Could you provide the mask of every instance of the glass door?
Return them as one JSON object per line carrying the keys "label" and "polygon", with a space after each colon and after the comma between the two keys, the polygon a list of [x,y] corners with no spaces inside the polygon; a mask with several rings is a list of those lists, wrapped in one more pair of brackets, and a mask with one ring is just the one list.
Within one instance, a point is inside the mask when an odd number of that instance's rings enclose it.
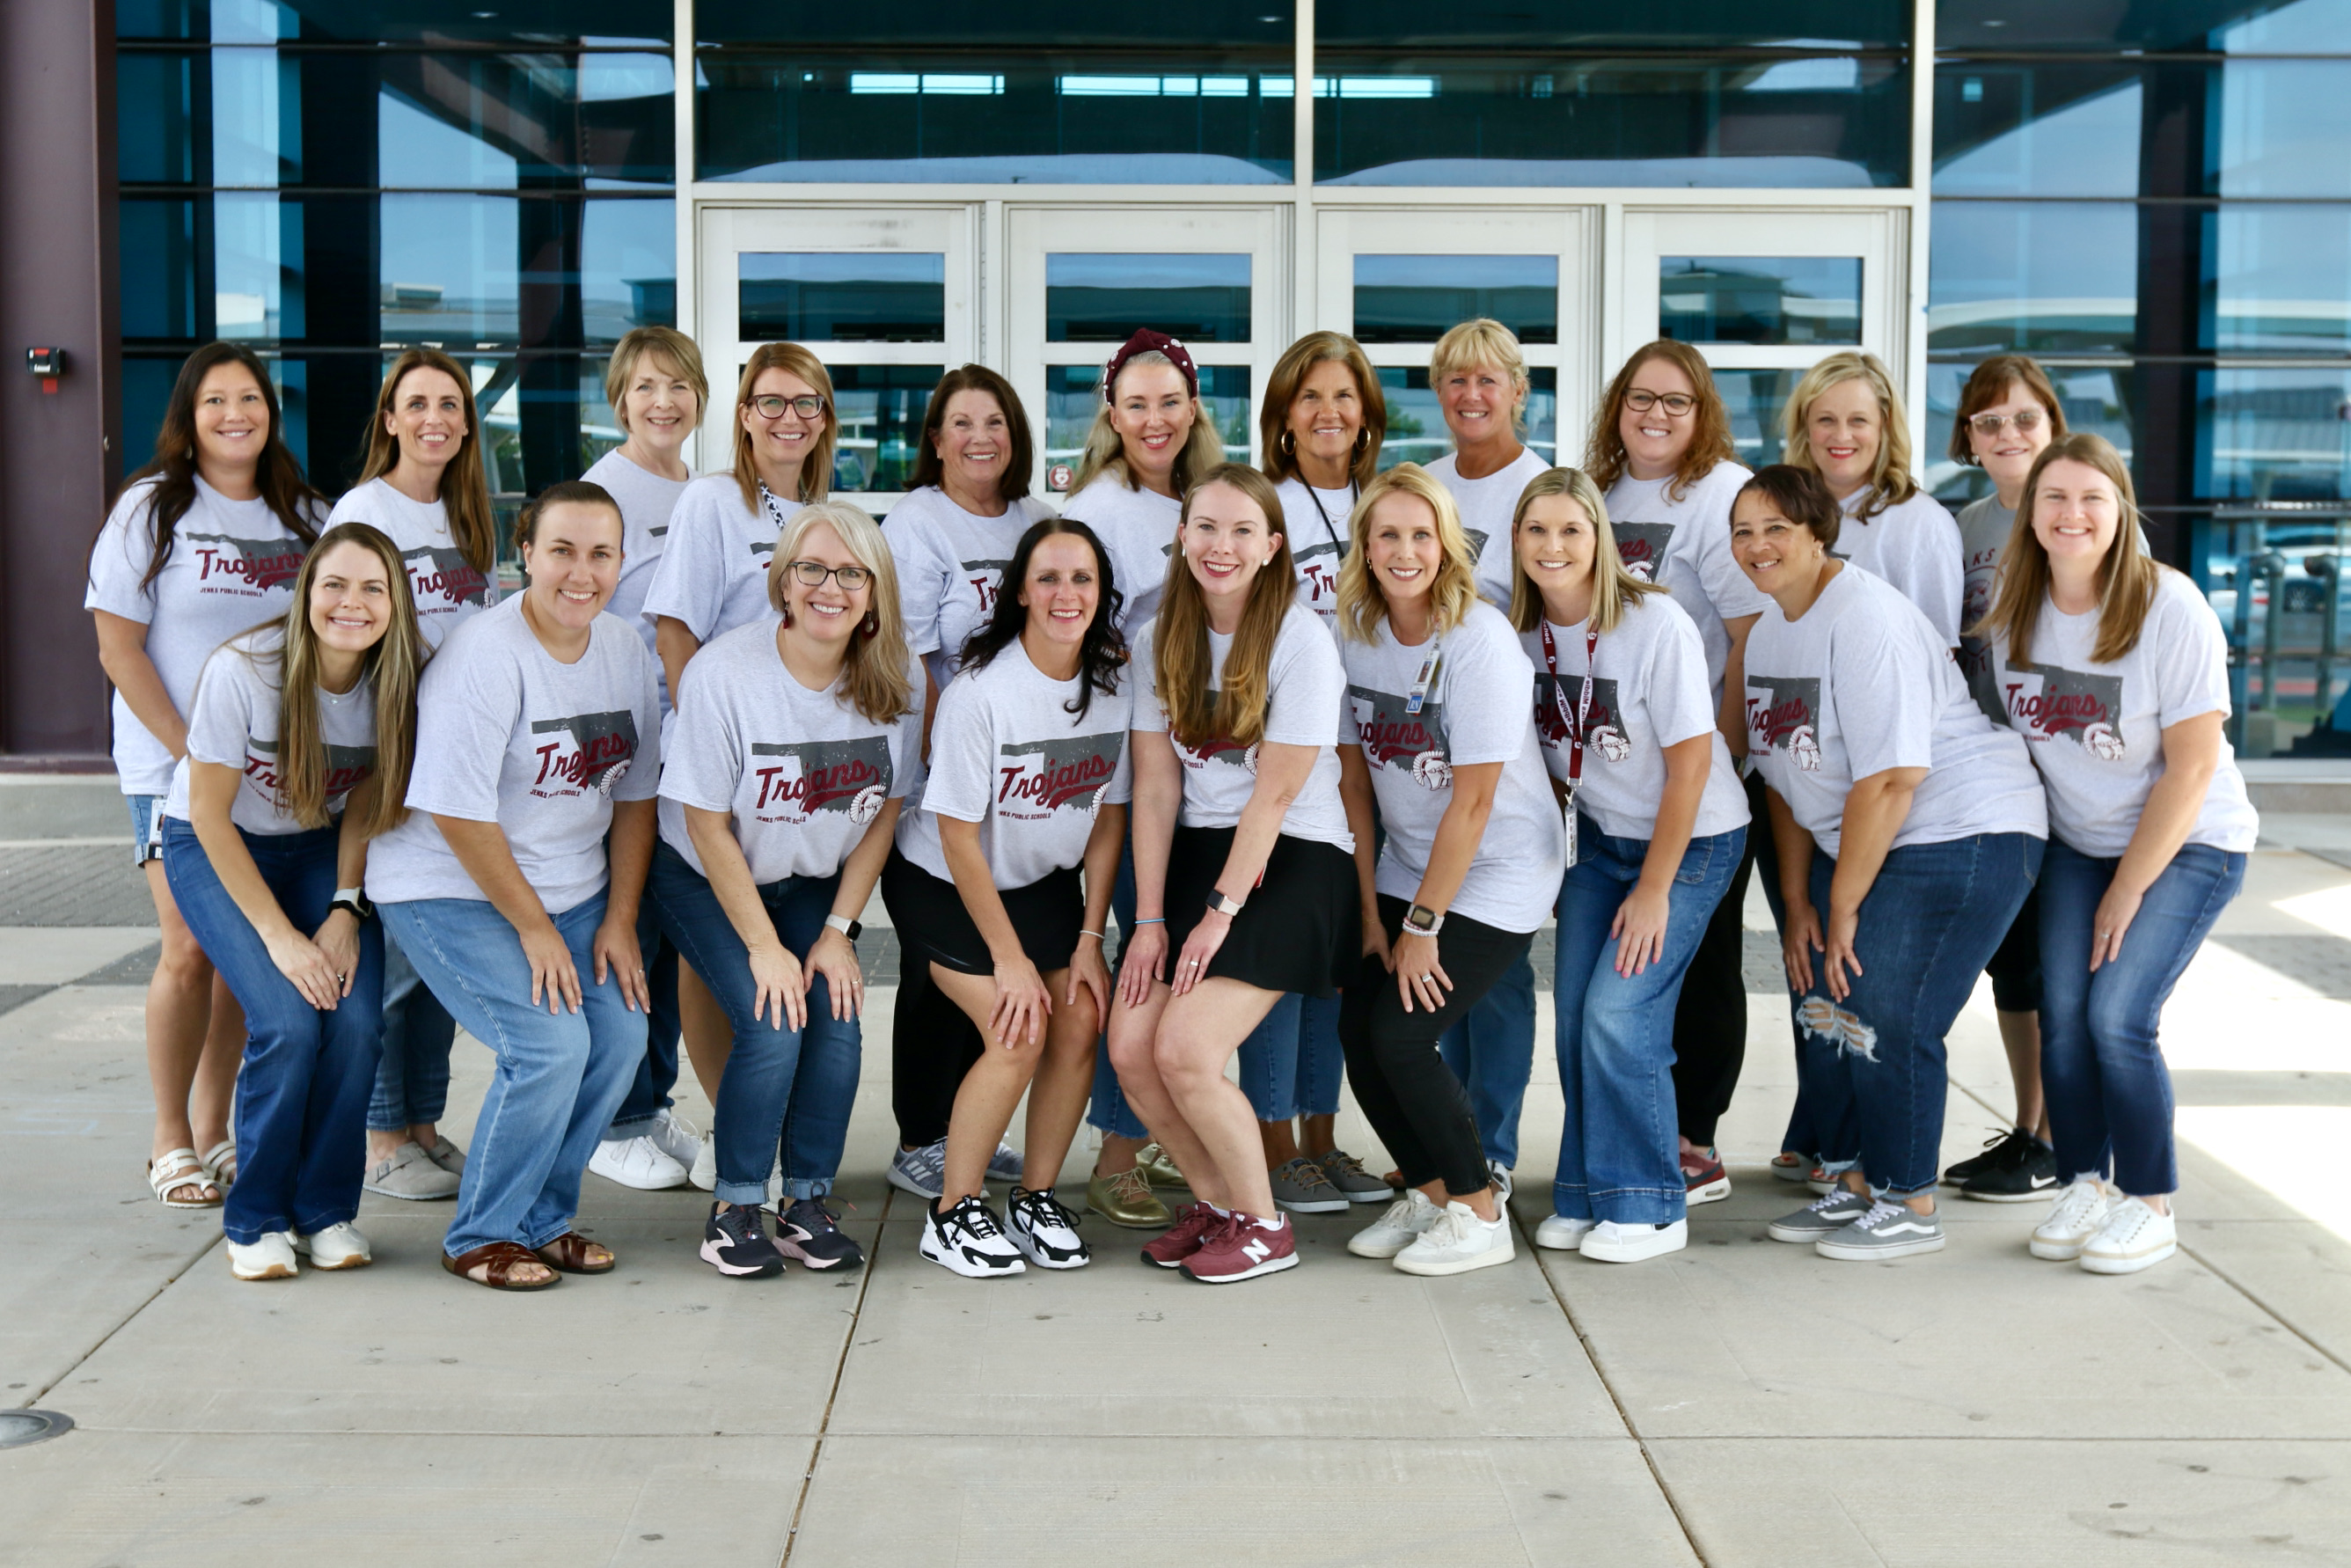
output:
{"label": "glass door", "polygon": [[1898,209],[1837,208],[1797,211],[1635,210],[1624,214],[1621,321],[1614,361],[1659,337],[1692,343],[1705,355],[1728,404],[1739,461],[1751,467],[1781,460],[1781,412],[1805,369],[1834,350],[1860,348],[1886,362],[1897,388],[1905,384],[1907,339],[1902,328],[1907,214]]}
{"label": "glass door", "polygon": [[1183,341],[1200,370],[1202,400],[1233,461],[1250,461],[1255,450],[1254,398],[1290,338],[1284,212],[1274,207],[1088,208],[1018,207],[1008,211],[1007,372],[1024,401],[1040,436],[1040,489],[1050,496],[1067,493],[1101,397],[1100,372],[1113,350],[1140,327],[1162,331]]}
{"label": "glass door", "polygon": [[834,382],[841,429],[832,492],[883,515],[906,486],[928,393],[946,367],[977,359],[976,217],[970,205],[870,209],[800,207],[713,208],[701,213],[700,334],[715,407],[699,437],[698,470],[723,470],[733,462],[734,392],[743,367],[758,344],[783,340],[802,344],[822,359]]}
{"label": "glass door", "polygon": [[1389,415],[1382,466],[1407,461],[1427,464],[1452,447],[1429,381],[1430,358],[1438,337],[1461,321],[1487,316],[1511,329],[1520,341],[1531,381],[1524,440],[1545,462],[1575,461],[1583,421],[1593,396],[1597,269],[1591,256],[1592,214],[1583,208],[1530,211],[1417,208],[1406,210],[1323,208],[1318,214],[1317,306],[1320,321],[1355,337],[1379,371]]}

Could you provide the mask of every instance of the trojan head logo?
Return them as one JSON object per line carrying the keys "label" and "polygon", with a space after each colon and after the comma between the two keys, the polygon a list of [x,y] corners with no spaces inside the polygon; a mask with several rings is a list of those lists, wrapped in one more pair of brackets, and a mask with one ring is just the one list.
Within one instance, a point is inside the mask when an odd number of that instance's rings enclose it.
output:
{"label": "trojan head logo", "polygon": [[532,736],[549,737],[535,747],[539,761],[531,792],[543,798],[578,795],[591,788],[607,798],[632,763],[638,742],[633,713],[626,709],[532,722]]}
{"label": "trojan head logo", "polygon": [[1676,527],[1670,523],[1615,523],[1611,526],[1620,559],[1629,573],[1646,583],[1659,580]]}
{"label": "trojan head logo", "polygon": [[2031,741],[2043,742],[2064,735],[2101,760],[2120,761],[2126,751],[2118,729],[2123,695],[2122,676],[2094,674],[2045,664],[2013,664],[2000,694],[2003,708]]}
{"label": "trojan head logo", "polygon": [[1091,736],[1074,736],[1003,746],[998,748],[997,810],[1000,815],[1025,820],[1042,820],[1072,802],[1092,815],[1098,811],[1100,795],[1114,775],[1125,736],[1120,731]]}
{"label": "trojan head logo", "polygon": [[480,605],[486,601],[487,576],[468,563],[461,551],[453,548],[422,547],[403,551],[403,560],[409,573],[413,594],[420,613],[446,612],[466,604]]}
{"label": "trojan head logo", "polygon": [[1397,764],[1412,770],[1416,779],[1430,789],[1444,789],[1450,781],[1449,767],[1445,768],[1439,780],[1437,772],[1421,762],[1423,757],[1433,753],[1441,762],[1449,749],[1443,720],[1443,705],[1431,694],[1417,715],[1407,713],[1407,697],[1351,684],[1348,693],[1364,756],[1374,768]]}
{"label": "trojan head logo", "polygon": [[246,539],[225,535],[190,533],[183,537],[193,551],[199,582],[206,592],[259,591],[292,584],[304,559],[304,546],[293,538]]}
{"label": "trojan head logo", "polygon": [[1002,577],[1011,563],[1006,559],[973,559],[959,562],[960,569],[966,579],[976,591],[982,614],[991,614],[1001,591]]}
{"label": "trojan head logo", "polygon": [[1819,687],[1818,677],[1782,678],[1748,673],[1746,708],[1751,747],[1761,750],[1780,749],[1805,771],[1816,771],[1821,764],[1817,737]]}
{"label": "trojan head logo", "polygon": [[[1583,679],[1581,675],[1552,676],[1547,670],[1536,672],[1534,717],[1541,739],[1554,750],[1568,744],[1582,696]],[[1593,677],[1591,698],[1581,742],[1610,762],[1622,762],[1629,757],[1631,748],[1619,716],[1617,682],[1612,677]]]}
{"label": "trojan head logo", "polygon": [[847,813],[858,826],[872,821],[886,800],[893,775],[887,738],[877,736],[847,740],[790,743],[752,743],[748,772],[758,787],[752,815],[763,822],[802,822],[819,811]]}

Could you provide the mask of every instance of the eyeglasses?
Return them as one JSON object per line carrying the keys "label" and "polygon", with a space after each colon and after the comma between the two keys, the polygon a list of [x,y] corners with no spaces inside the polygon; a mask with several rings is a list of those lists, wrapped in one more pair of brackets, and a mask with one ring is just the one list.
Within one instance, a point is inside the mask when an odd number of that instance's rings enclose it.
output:
{"label": "eyeglasses", "polygon": [[789,408],[804,420],[816,420],[825,412],[825,400],[819,395],[808,394],[789,398],[779,395],[769,394],[754,397],[751,404],[762,417],[772,420],[781,418]]}
{"label": "eyeglasses", "polygon": [[2043,424],[2043,415],[2040,411],[2028,409],[2011,415],[1991,413],[1980,413],[1970,418],[1970,426],[1977,434],[1989,438],[1996,438],[2011,423],[2019,435],[2028,435]]}
{"label": "eyeglasses", "polygon": [[1625,401],[1627,407],[1637,413],[1646,413],[1661,403],[1669,417],[1680,417],[1691,412],[1697,401],[1692,395],[1677,392],[1662,394],[1643,389],[1633,389],[1626,392]]}
{"label": "eyeglasses", "polygon": [[812,588],[821,587],[829,578],[836,579],[842,591],[854,593],[867,587],[872,577],[872,570],[857,565],[830,568],[811,559],[798,559],[789,563],[790,571],[800,584]]}

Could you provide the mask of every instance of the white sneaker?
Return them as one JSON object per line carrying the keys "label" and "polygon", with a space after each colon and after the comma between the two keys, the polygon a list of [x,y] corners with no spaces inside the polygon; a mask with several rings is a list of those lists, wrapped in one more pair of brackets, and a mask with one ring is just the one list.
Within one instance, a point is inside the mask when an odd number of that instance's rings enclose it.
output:
{"label": "white sneaker", "polygon": [[2073,1182],[2061,1192],[2048,1216],[2033,1230],[2028,1247],[2032,1257],[2059,1262],[2079,1259],[2085,1245],[2105,1228],[2113,1202],[2105,1185],[2095,1178],[2083,1177]]}
{"label": "white sneaker", "polygon": [[2078,1260],[2081,1269],[2099,1274],[2126,1274],[2143,1270],[2173,1256],[2177,1250],[2176,1218],[2171,1215],[2158,1213],[2139,1197],[2126,1197],[2111,1206],[2105,1227],[2081,1249]]}
{"label": "white sneaker", "polygon": [[966,1278],[1006,1277],[1025,1271],[1023,1257],[987,1206],[977,1197],[966,1197],[943,1216],[932,1206],[918,1239],[918,1254]]}
{"label": "white sneaker", "polygon": [[1015,1186],[1008,1199],[1005,1222],[1013,1244],[1036,1267],[1050,1270],[1069,1270],[1085,1266],[1090,1260],[1090,1249],[1077,1232],[1079,1217],[1057,1200],[1050,1190],[1032,1191]]}
{"label": "white sneaker", "polygon": [[647,1135],[663,1153],[689,1170],[700,1163],[703,1147],[712,1141],[702,1136],[689,1122],[676,1116],[672,1110],[665,1108],[657,1113],[653,1124]]}
{"label": "white sneaker", "polygon": [[688,1178],[687,1167],[661,1150],[649,1134],[623,1140],[602,1140],[590,1158],[588,1170],[615,1183],[640,1190],[664,1190],[686,1185]]}
{"label": "white sneaker", "polygon": [[705,1191],[715,1191],[716,1176],[715,1144],[715,1136],[704,1140],[693,1162],[686,1179],[694,1186]]}
{"label": "white sneaker", "polygon": [[1490,1177],[1497,1193],[1498,1201],[1506,1205],[1514,1194],[1513,1171],[1498,1161],[1489,1160],[1488,1165]]}
{"label": "white sneaker", "polygon": [[287,1231],[293,1251],[308,1256],[314,1268],[330,1270],[363,1267],[371,1261],[371,1249],[367,1239],[351,1223],[342,1222],[308,1235]]}
{"label": "white sneaker", "polygon": [[1544,1218],[1538,1227],[1535,1237],[1536,1245],[1541,1249],[1562,1250],[1579,1250],[1598,1223],[1588,1218],[1571,1218],[1553,1214]]}
{"label": "white sneaker", "polygon": [[1687,1219],[1664,1224],[1603,1221],[1584,1239],[1580,1249],[1585,1258],[1604,1262],[1630,1263],[1684,1249],[1688,1242]]}
{"label": "white sneaker", "polygon": [[1467,1204],[1450,1202],[1421,1236],[1395,1256],[1392,1265],[1400,1271],[1421,1276],[1442,1277],[1509,1262],[1515,1256],[1512,1231],[1507,1213],[1491,1221],[1482,1220]]}
{"label": "white sneaker", "polygon": [[242,1244],[227,1239],[225,1245],[234,1277],[244,1281],[293,1278],[297,1275],[296,1254],[290,1232],[264,1233],[255,1243]]}
{"label": "white sneaker", "polygon": [[1379,1219],[1347,1240],[1347,1251],[1361,1258],[1392,1260],[1428,1230],[1441,1212],[1419,1188],[1413,1188],[1391,1203]]}

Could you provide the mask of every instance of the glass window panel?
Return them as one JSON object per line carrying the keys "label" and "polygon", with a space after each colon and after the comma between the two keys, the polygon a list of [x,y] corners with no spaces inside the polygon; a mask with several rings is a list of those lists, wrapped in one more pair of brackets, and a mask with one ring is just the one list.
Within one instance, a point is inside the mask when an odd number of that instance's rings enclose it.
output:
{"label": "glass window panel", "polygon": [[[415,43],[501,43],[524,38],[541,47],[570,45],[666,47],[672,34],[672,12],[668,7],[638,0],[495,0],[494,5],[474,0],[235,0],[256,15],[276,11],[282,29],[288,20],[298,22],[300,38],[352,42]],[[216,17],[223,0],[214,0]],[[288,28],[280,37],[297,36]]]}
{"label": "glass window panel", "polygon": [[2000,2],[1938,5],[1937,12],[1937,45],[1942,50],[1995,49],[2085,52],[2228,51],[2285,54],[2351,53],[2351,19],[2339,0],[2303,0],[2280,6],[2274,0],[2143,0],[2125,5],[2112,0],[2003,0]]}
{"label": "glass window panel", "polygon": [[580,281],[583,342],[610,343],[635,327],[676,324],[676,233],[674,203],[667,199],[587,200],[582,204]]}
{"label": "glass window panel", "polygon": [[1046,257],[1046,341],[1121,343],[1144,326],[1190,343],[1245,343],[1251,331],[1251,256],[1246,253],[1050,253]]}
{"label": "glass window panel", "polygon": [[1932,213],[1928,344],[1933,350],[2056,352],[2126,352],[2133,347],[2137,311],[2138,216],[2132,204],[2015,204],[1937,201]]}
{"label": "glass window panel", "polygon": [[668,185],[674,176],[674,118],[672,107],[672,67],[666,55],[619,52],[563,59],[523,55],[427,55],[389,52],[374,61],[381,80],[378,121],[379,183],[393,188],[514,188],[519,183],[565,176]]}
{"label": "glass window panel", "polygon": [[[1064,366],[1048,367],[1045,453],[1040,466],[1077,464],[1098,410],[1102,406],[1098,366]],[[1242,366],[1199,366],[1200,395],[1204,409],[1220,434],[1228,461],[1250,461],[1250,371]]]}
{"label": "glass window panel", "polygon": [[1667,256],[1659,260],[1659,336],[1681,341],[1755,344],[1859,344],[1863,260],[1858,257]]}
{"label": "glass window panel", "polygon": [[834,383],[841,433],[835,458],[832,488],[844,493],[904,490],[913,474],[923,419],[930,392],[946,371],[944,366],[883,366],[830,363],[827,368]]}
{"label": "glass window panel", "polygon": [[2218,164],[2207,187],[2224,196],[2351,196],[2351,60],[2232,60],[2218,72]]}
{"label": "glass window panel", "polygon": [[126,196],[119,202],[118,226],[120,329],[125,340],[201,340],[211,336],[198,308],[198,201],[183,199]]}
{"label": "glass window panel", "polygon": [[[1713,3],[1646,7],[1530,6],[1445,15],[1440,20],[1446,36],[1464,48],[1510,49],[1778,47],[1899,47],[1908,43],[1913,14],[1905,0],[1868,0],[1848,5],[1827,0],[1777,0],[1768,7]],[[1425,0],[1351,0],[1350,5],[1318,5],[1315,22],[1318,47],[1379,47],[1428,37],[1436,21]]]}
{"label": "glass window panel", "polygon": [[2351,369],[2304,369],[2213,370],[2198,373],[2198,495],[2220,500],[2351,499]]}
{"label": "glass window panel", "polygon": [[1737,460],[1750,468],[1782,461],[1785,448],[1782,426],[1782,410],[1803,372],[1796,370],[1728,370],[1717,368],[1711,372],[1727,408]]}
{"label": "glass window panel", "polygon": [[850,341],[939,341],[945,340],[945,256],[939,253],[854,252],[851,253],[745,253],[738,256],[738,338],[743,340]]}
{"label": "glass window panel", "polygon": [[2227,9],[2246,14],[2244,19],[2216,26],[2210,40],[2212,47],[2224,52],[2259,54],[2351,54],[2351,11],[2338,0],[2292,0],[2286,5],[2233,5]]}
{"label": "glass window panel", "polygon": [[298,258],[301,249],[301,213],[298,204],[283,210],[275,193],[223,193],[213,195],[214,335],[223,339],[271,340],[302,334],[298,298],[296,319],[287,323],[282,289],[287,241]]}
{"label": "glass window panel", "polygon": [[2143,92],[2140,68],[2119,63],[2021,63],[1993,62],[1946,63],[1938,69],[1935,98],[1933,190],[1938,195],[2132,196],[2139,190]]}
{"label": "glass window panel", "polygon": [[289,119],[286,111],[298,105],[298,89],[288,102],[281,89],[296,86],[291,68],[274,48],[218,47],[211,53],[212,183],[217,185],[275,186],[287,171],[279,145]]}
{"label": "glass window panel", "polygon": [[204,141],[196,127],[195,74],[202,67],[203,56],[180,53],[125,51],[117,55],[118,178],[125,184],[192,183],[198,179]]}
{"label": "glass window panel", "polygon": [[2345,353],[2351,350],[2351,206],[2225,206],[2204,216],[2207,273],[2203,345],[2220,350]]}
{"label": "glass window panel", "polygon": [[[1973,367],[1970,363],[1935,362],[1928,366],[1925,435],[1919,464],[1921,484],[1953,508],[1991,492],[1991,484],[1980,467],[1958,463],[1947,455],[1961,392]],[[2105,436],[2128,462],[2135,449],[2133,372],[2122,367],[2072,367],[2044,364],[2071,431],[2087,431]]]}
{"label": "glass window panel", "polygon": [[1290,181],[1293,132],[1290,50],[1153,57],[891,47],[854,56],[705,53],[699,62],[697,153],[701,178],[758,181],[1272,184]]}
{"label": "glass window panel", "polygon": [[[886,50],[917,45],[960,50],[986,49],[1040,52],[1049,49],[1131,51],[1138,42],[1134,17],[1115,8],[1072,0],[1037,0],[1019,6],[975,6],[941,0],[901,0],[888,6],[830,6],[795,9],[705,1],[696,7],[695,34],[701,44],[814,47],[833,54],[861,46]],[[1288,0],[1198,0],[1152,15],[1147,31],[1158,46],[1244,47],[1259,50],[1279,50],[1286,62],[1294,46],[1294,9]],[[1092,68],[1115,72],[1135,68],[1123,60],[1109,63],[1097,59]]]}
{"label": "glass window panel", "polygon": [[[1864,187],[1898,185],[1907,181],[1909,110],[1907,68],[1894,57],[1617,58],[1511,53],[1441,54],[1413,52],[1318,55],[1315,154],[1317,180],[1342,184]],[[1409,83],[1412,92],[1380,89]]]}
{"label": "glass window panel", "polygon": [[379,280],[381,340],[387,343],[439,342],[450,347],[517,342],[528,315],[535,343],[572,345],[590,340],[606,341],[635,325],[671,322],[674,315],[674,216],[668,200],[521,200],[503,197],[402,193],[381,195]]}
{"label": "glass window panel", "polygon": [[[1388,414],[1387,431],[1378,463],[1382,470],[1407,461],[1426,465],[1452,450],[1453,444],[1426,366],[1404,367],[1382,366],[1378,372]],[[1521,435],[1525,444],[1548,463],[1558,463],[1558,419],[1557,371],[1550,367],[1529,367],[1530,388]]]}
{"label": "glass window panel", "polygon": [[1433,342],[1455,324],[1482,316],[1510,326],[1522,343],[1558,343],[1558,257],[1554,256],[1446,256],[1358,255],[1353,260],[1353,335],[1364,343]]}

